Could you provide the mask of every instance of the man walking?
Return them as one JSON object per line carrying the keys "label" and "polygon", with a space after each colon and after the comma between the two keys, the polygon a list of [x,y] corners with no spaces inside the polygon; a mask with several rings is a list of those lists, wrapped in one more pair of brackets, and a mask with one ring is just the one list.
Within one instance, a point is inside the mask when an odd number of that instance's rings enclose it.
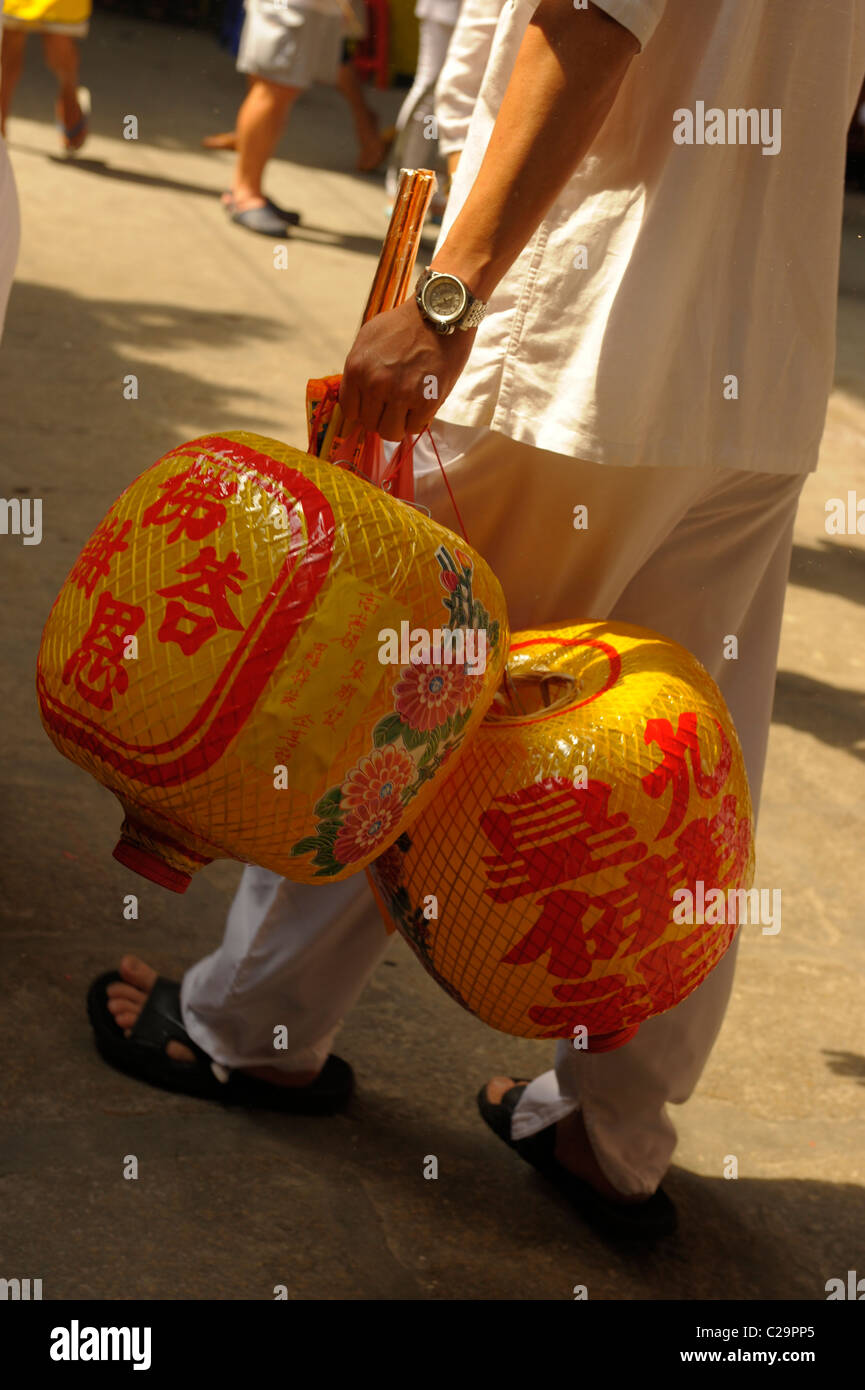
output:
{"label": "man walking", "polygon": [[[415,299],[363,326],[346,362],[341,399],[346,414],[391,440],[421,431],[438,405],[433,431],[470,538],[502,581],[514,630],[603,617],[653,628],[690,648],[717,680],[736,723],[757,808],[766,750],[793,523],[804,478],[815,467],[831,380],[846,131],[865,67],[865,0],[818,6],[803,0],[617,0],[508,0],[496,32],[435,257]],[[362,881],[305,889],[252,866],[244,874],[220,949],[186,973],[173,1025],[154,1000],[172,987],[132,958],[92,987],[130,1047],[127,1070],[142,1074],[140,1047],[185,1070],[183,1088],[205,1095],[262,1085],[287,1108],[335,1107],[347,1098],[351,1072],[329,1053],[336,1028],[372,971],[386,942]],[[654,1235],[672,1228],[675,1214],[660,1185],[676,1142],[665,1104],[687,1100],[699,1078],[723,1018],[735,970],[733,949],[699,989],[615,1052],[592,1056],[560,1043],[554,1068],[527,1084],[499,1076],[481,1091],[480,1110],[498,1135],[557,1181],[582,1213],[604,1231]],[[455,523],[436,463],[421,445],[416,496],[445,524]],[[289,1018],[290,1050],[274,1062],[272,1028]],[[588,508],[588,529],[573,531],[573,508]],[[737,636],[739,660],[724,660],[725,638]],[[436,403],[423,396],[430,375],[439,383]]]}

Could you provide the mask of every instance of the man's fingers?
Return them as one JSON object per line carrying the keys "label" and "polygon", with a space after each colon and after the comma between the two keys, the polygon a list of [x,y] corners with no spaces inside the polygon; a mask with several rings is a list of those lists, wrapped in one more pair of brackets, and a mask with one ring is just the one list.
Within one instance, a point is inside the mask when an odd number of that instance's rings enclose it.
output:
{"label": "man's fingers", "polygon": [[360,399],[360,393],[357,386],[354,372],[347,371],[343,376],[338,397],[345,421],[350,422],[359,419]]}
{"label": "man's fingers", "polygon": [[380,397],[366,392],[361,398],[360,408],[358,417],[366,430],[375,433],[380,433],[380,422],[386,410],[386,402]]}
{"label": "man's fingers", "polygon": [[431,406],[427,405],[422,409],[418,408],[410,410],[406,418],[405,430],[406,434],[418,435],[425,429],[435,415],[436,401]]}
{"label": "man's fingers", "polygon": [[339,403],[343,412],[345,427],[350,427],[359,422],[369,431],[377,431],[378,423],[385,409],[386,402],[380,393],[357,385],[358,379],[355,374],[346,382],[345,377],[339,395]]}
{"label": "man's fingers", "polygon": [[395,402],[387,404],[377,426],[377,433],[384,439],[390,441],[401,441],[406,432],[406,412],[404,403]]}

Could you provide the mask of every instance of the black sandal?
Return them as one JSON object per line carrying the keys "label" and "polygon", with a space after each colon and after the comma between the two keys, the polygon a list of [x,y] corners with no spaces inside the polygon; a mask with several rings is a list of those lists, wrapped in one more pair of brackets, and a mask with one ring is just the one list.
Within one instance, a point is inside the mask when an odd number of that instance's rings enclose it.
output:
{"label": "black sandal", "polygon": [[[189,1036],[182,1022],[179,983],[159,976],[128,1039],[108,1009],[107,986],[123,979],[116,970],[101,975],[91,984],[87,999],[88,1015],[93,1028],[96,1047],[105,1061],[124,1073],[161,1088],[219,1102],[307,1115],[329,1115],[345,1108],[352,1096],[354,1077],[350,1065],[331,1053],[318,1077],[307,1086],[287,1087],[257,1079],[238,1071],[230,1071],[224,1082],[215,1074],[213,1061]],[[174,1040],[191,1049],[196,1059],[191,1062],[174,1059],[165,1052],[167,1042]]]}
{"label": "black sandal", "polygon": [[511,1118],[527,1081],[521,1078],[503,1096],[497,1105],[488,1100],[485,1085],[478,1094],[477,1101],[482,1118],[498,1137],[556,1187],[593,1229],[609,1239],[651,1241],[674,1233],[677,1224],[676,1207],[660,1187],[651,1197],[640,1203],[618,1203],[605,1198],[589,1184],[569,1172],[555,1157],[555,1124],[523,1139],[511,1139]]}

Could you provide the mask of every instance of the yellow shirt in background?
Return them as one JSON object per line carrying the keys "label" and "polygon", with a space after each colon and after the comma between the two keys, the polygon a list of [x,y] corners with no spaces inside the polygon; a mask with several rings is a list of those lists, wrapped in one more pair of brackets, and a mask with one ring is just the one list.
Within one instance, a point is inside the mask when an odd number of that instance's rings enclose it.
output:
{"label": "yellow shirt in background", "polygon": [[3,23],[13,27],[32,26],[39,29],[50,29],[55,27],[60,30],[83,27],[84,32],[91,15],[92,0],[4,0],[2,16]]}

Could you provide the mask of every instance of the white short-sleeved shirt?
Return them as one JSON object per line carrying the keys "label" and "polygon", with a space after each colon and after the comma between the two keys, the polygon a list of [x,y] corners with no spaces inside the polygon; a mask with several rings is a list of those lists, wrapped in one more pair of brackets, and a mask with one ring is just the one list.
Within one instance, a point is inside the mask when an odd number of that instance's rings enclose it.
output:
{"label": "white short-sleeved shirt", "polygon": [[[832,376],[846,134],[865,68],[865,0],[598,0],[599,6],[631,30],[641,44],[592,149],[493,295],[466,369],[438,415],[464,425],[487,425],[525,443],[573,457],[622,465],[722,467],[797,474],[815,468]],[[478,170],[519,46],[536,5],[532,0],[505,0],[442,230],[443,240]],[[766,116],[738,118],[739,108]]]}

